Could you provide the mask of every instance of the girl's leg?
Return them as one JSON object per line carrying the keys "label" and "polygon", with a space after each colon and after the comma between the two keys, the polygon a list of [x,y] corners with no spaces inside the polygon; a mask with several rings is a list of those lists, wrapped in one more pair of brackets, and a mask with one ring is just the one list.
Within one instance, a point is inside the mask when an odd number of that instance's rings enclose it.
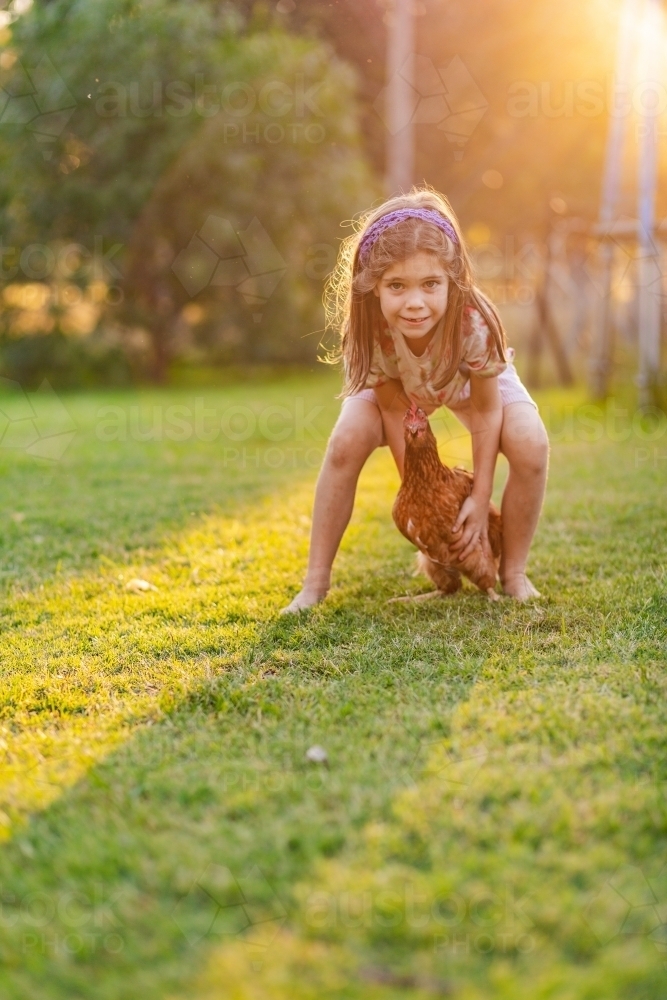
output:
{"label": "girl's leg", "polygon": [[[504,406],[500,443],[500,449],[509,461],[509,474],[502,500],[503,532],[503,547],[500,568],[500,575],[504,593],[522,601],[540,595],[526,575],[526,564],[533,537],[537,526],[545,492],[549,448],[547,434],[537,409],[530,402],[513,402]],[[453,411],[465,426],[470,427],[468,408],[462,407]]]}
{"label": "girl's leg", "polygon": [[287,613],[296,612],[316,604],[326,596],[330,585],[331,568],[343,535],[351,517],[359,474],[372,451],[383,444],[383,426],[379,408],[376,404],[364,399],[350,398],[345,402],[330,438],[316,488],[313,512],[310,549],[307,574],[301,591],[282,612]]}
{"label": "girl's leg", "polygon": [[545,491],[549,448],[547,434],[537,409],[529,402],[513,402],[504,407],[500,446],[509,463],[509,473],[502,500],[503,534],[503,547],[500,568],[501,582],[505,593],[520,600],[526,600],[540,595],[526,575],[527,558],[540,515]]}

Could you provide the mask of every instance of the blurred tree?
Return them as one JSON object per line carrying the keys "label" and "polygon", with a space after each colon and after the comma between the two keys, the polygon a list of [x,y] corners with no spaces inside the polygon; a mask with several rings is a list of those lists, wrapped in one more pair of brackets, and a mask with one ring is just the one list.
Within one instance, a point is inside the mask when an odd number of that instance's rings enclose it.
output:
{"label": "blurred tree", "polygon": [[[317,338],[302,339],[320,323],[319,303],[323,278],[333,262],[342,220],[364,207],[377,192],[363,154],[356,114],[353,73],[321,40],[294,37],[275,25],[267,8],[243,9],[204,0],[54,0],[36,5],[6,32],[0,62],[4,102],[0,120],[0,208],[6,243],[25,249],[30,244],[62,246],[63,241],[79,244],[82,252],[64,254],[70,281],[101,280],[118,285],[116,313],[126,324],[143,326],[152,337],[154,377],[162,379],[179,338],[226,359],[264,360],[314,357]],[[3,274],[18,280],[32,275],[10,254],[4,258]]]}
{"label": "blurred tree", "polygon": [[[381,175],[387,134],[378,98],[384,84],[385,26],[392,15],[392,0],[267,0],[263,1],[166,0],[36,0],[34,9],[16,23],[0,57],[0,85],[19,102],[37,77],[44,120],[12,124],[6,108],[0,108],[0,210],[4,231],[19,245],[60,237],[93,248],[96,236],[112,266],[123,260],[125,319],[152,330],[157,371],[163,369],[176,336],[220,357],[312,356],[311,341],[299,336],[314,326],[321,273],[333,251],[338,222],[378,195],[364,162],[370,160]],[[520,245],[544,243],[543,221],[552,201],[561,213],[596,218],[608,115],[613,99],[611,85],[619,0],[565,0],[556,8],[546,0],[414,0],[418,55],[422,58],[417,106],[417,174],[449,195],[473,243],[492,243],[504,275],[521,268]],[[287,268],[277,285],[278,259],[271,279],[247,271],[260,266],[240,242],[226,249],[237,262],[213,271],[200,291],[187,293],[171,269],[170,260],[198,271],[187,284],[193,290],[216,263],[201,231],[211,215],[217,238],[225,238],[214,219],[228,220],[242,234],[256,216]],[[44,54],[51,57],[62,83],[35,69]]]}
{"label": "blurred tree", "polygon": [[418,50],[438,68],[461,67],[449,77],[446,97],[450,113],[464,109],[467,101],[479,111],[471,116],[467,128],[449,127],[447,120],[422,124],[418,130],[418,159],[420,174],[446,189],[466,225],[484,221],[496,235],[521,236],[522,232],[540,233],[548,200],[556,193],[563,198],[566,211],[596,217],[610,102],[610,77],[614,68],[619,0],[565,0],[556,9],[546,0],[483,0],[470,4],[424,0],[424,16],[417,18]]}
{"label": "blurred tree", "polygon": [[[385,83],[386,45],[386,19],[393,0],[327,0],[272,0],[263,4],[264,16],[272,16],[274,24],[302,36],[321,38],[328,42],[339,56],[356,70],[356,93],[359,116],[366,149],[376,172],[381,175],[384,170],[385,148],[385,135],[382,121],[373,105]],[[258,10],[257,0],[235,0],[234,8],[247,24]],[[416,1],[415,6],[419,10],[423,5]]]}
{"label": "blurred tree", "polygon": [[[425,101],[416,100],[416,181],[426,180],[449,195],[466,228],[482,222],[494,236],[540,233],[548,202],[556,193],[562,197],[567,212],[593,219],[597,216],[607,123],[616,99],[611,89],[620,0],[563,0],[556,8],[550,0],[413,0],[417,53],[423,61],[415,84]],[[384,85],[386,24],[392,15],[393,0],[374,0],[361,4],[356,0],[290,0],[272,5],[294,30],[316,32],[331,42],[340,56],[355,66],[361,78],[360,101],[366,147],[378,172],[383,171],[386,131],[377,99]],[[240,0],[245,11],[253,0]],[[630,198],[627,210],[635,210]]]}

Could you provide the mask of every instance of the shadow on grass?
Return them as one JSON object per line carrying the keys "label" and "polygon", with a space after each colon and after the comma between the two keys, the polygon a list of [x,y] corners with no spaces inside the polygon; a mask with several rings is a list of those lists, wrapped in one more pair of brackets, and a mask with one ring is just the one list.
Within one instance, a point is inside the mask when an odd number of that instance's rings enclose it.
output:
{"label": "shadow on grass", "polygon": [[[120,1000],[130,995],[158,999],[182,987],[197,972],[208,949],[261,923],[277,930],[290,920],[293,885],[303,879],[317,858],[343,852],[365,822],[388,815],[396,789],[415,781],[424,765],[428,746],[446,733],[449,715],[473,684],[480,664],[461,662],[449,652],[437,617],[421,620],[420,629],[383,611],[370,622],[366,610],[330,609],[295,618],[269,621],[235,658],[214,662],[211,678],[182,697],[164,697],[162,720],[143,727],[34,820],[0,851],[2,987],[3,998]],[[327,763],[309,763],[305,753],[314,743],[326,749]]]}
{"label": "shadow on grass", "polygon": [[[377,604],[383,574],[392,574],[382,598],[394,593],[396,568],[405,562],[405,542],[374,518],[396,480],[387,454],[371,465],[359,505],[353,559],[343,555],[343,586],[326,606],[295,619],[267,617],[297,579],[306,549],[311,470],[257,470],[223,483],[219,462],[211,475],[209,448],[179,467],[170,498],[161,494],[165,470],[151,480],[151,469],[165,459],[165,449],[155,451],[151,468],[141,469],[143,449],[134,447],[105,458],[79,512],[83,542],[67,566],[88,566],[94,557],[86,539],[109,543],[105,568],[7,602],[0,650],[8,668],[4,697],[10,755],[35,761],[31,784],[48,789],[42,797],[20,785],[17,833],[0,851],[2,906],[0,917],[0,993],[5,997],[125,999],[129,993],[158,1000],[189,982],[210,947],[261,923],[269,927],[289,921],[293,889],[318,858],[343,852],[367,821],[388,814],[395,790],[416,780],[430,745],[446,733],[448,712],[464,697],[479,668],[479,658],[462,664],[439,615],[400,616]],[[132,571],[147,566],[159,590],[130,594],[116,577],[124,556]],[[158,505],[174,532],[151,550],[147,520]],[[191,522],[190,515],[212,505],[216,482],[222,486],[215,512]],[[53,574],[53,552],[44,552],[35,577]],[[325,748],[326,763],[311,763],[305,754],[313,744]],[[76,476],[67,491],[59,487],[58,511],[71,504]],[[113,495],[114,475],[122,494],[128,462],[133,486],[122,495]],[[141,496],[142,476],[157,495]],[[130,543],[139,535],[143,548],[133,552]],[[71,758],[69,777],[57,769]],[[16,528],[31,527],[28,512]]]}
{"label": "shadow on grass", "polygon": [[58,462],[35,458],[20,447],[20,435],[15,447],[0,446],[0,535],[3,553],[0,587],[28,589],[62,574],[80,573],[104,561],[123,562],[160,543],[165,535],[184,529],[191,519],[215,511],[230,513],[241,504],[253,503],[295,478],[314,477],[339,406],[334,381],[308,374],[281,382],[245,384],[214,389],[169,389],[130,393],[98,393],[65,398],[68,420],[77,429],[73,440]]}
{"label": "shadow on grass", "polygon": [[[161,690],[160,705],[127,739],[29,822],[1,851],[0,993],[9,1000],[124,1000],[129,995],[155,1000],[188,988],[212,948],[262,924],[270,932],[291,922],[295,886],[307,877],[319,857],[353,854],[361,828],[389,817],[396,791],[419,779],[432,746],[447,737],[450,719],[484,669],[499,691],[537,690],[552,668],[559,684],[571,663],[657,659],[664,642],[657,581],[640,575],[654,544],[661,494],[656,483],[651,517],[629,522],[632,544],[623,549],[610,527],[624,510],[646,503],[644,480],[629,480],[616,449],[612,454],[587,452],[556,465],[536,563],[554,596],[539,607],[494,607],[466,594],[437,607],[422,605],[418,613],[378,603],[409,586],[405,545],[381,517],[391,479],[387,457],[372,466],[357,507],[359,516],[340,564],[343,585],[326,605],[296,619],[267,618],[267,606],[278,606],[305,550],[305,533],[294,539],[307,502],[291,495],[277,503],[268,489],[264,506],[249,512],[224,574],[195,585],[190,564],[161,591],[130,599],[124,590],[85,593],[49,625],[48,643],[40,647],[39,621],[29,620],[16,640],[35,674],[46,662],[53,690],[75,688],[92,713],[100,708],[99,678],[109,683],[108,701]],[[196,554],[210,551],[223,527],[234,537],[237,525],[214,525],[184,533],[178,544]],[[68,642],[82,663],[62,669],[55,657]],[[306,752],[314,745],[324,748],[326,763],[309,763]],[[37,737],[44,726],[33,702],[27,715]],[[96,653],[93,633],[103,617],[103,652]],[[611,587],[601,573],[617,566],[621,550],[624,558]],[[573,535],[564,554],[561,521]],[[599,483],[607,483],[611,497],[600,501]],[[539,716],[530,706],[526,726]],[[416,844],[414,865],[423,864]]]}

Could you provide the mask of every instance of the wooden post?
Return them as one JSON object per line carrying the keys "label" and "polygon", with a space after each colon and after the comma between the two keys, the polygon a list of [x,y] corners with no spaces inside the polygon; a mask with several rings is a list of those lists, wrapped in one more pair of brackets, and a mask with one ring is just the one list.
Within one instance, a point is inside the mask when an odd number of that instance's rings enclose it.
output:
{"label": "wooden post", "polygon": [[540,319],[542,310],[541,299],[543,293],[542,286],[543,279],[539,278],[535,290],[535,306],[536,310],[535,321],[531,331],[528,346],[528,351],[526,377],[526,383],[531,388],[539,388],[541,383],[540,374],[543,342]]}
{"label": "wooden post", "polygon": [[414,55],[414,30],[412,6],[413,0],[394,0],[394,8],[389,19],[387,57],[387,118],[388,122],[387,159],[387,184],[390,195],[409,191],[413,183],[414,169],[414,127],[411,120],[413,111],[411,86],[408,81],[412,76],[412,66]]}
{"label": "wooden post", "polygon": [[527,381],[530,387],[538,388],[540,383],[540,363],[544,341],[547,341],[552,352],[559,380],[562,385],[569,386],[573,383],[572,371],[562,339],[553,317],[549,300],[553,254],[553,242],[554,236],[551,218],[551,210],[547,206],[546,239],[543,269],[535,290],[535,320],[528,347]]}
{"label": "wooden post", "polygon": [[639,149],[638,190],[638,210],[639,224],[637,274],[638,284],[639,368],[637,380],[640,406],[653,402],[660,372],[661,284],[661,267],[660,252],[655,239],[655,199],[658,155],[657,136],[658,116],[655,107],[659,106],[661,58],[663,38],[662,0],[645,0],[645,7],[641,42],[640,119],[638,131]]}
{"label": "wooden post", "polygon": [[553,247],[554,233],[551,227],[547,237],[547,251],[545,261],[544,279],[541,292],[538,296],[538,321],[541,325],[551,350],[554,360],[560,383],[565,386],[570,386],[573,382],[573,377],[570,365],[561,337],[560,332],[554,319],[549,299],[553,261]]}
{"label": "wooden post", "polygon": [[612,331],[611,298],[612,274],[614,250],[612,242],[605,236],[612,224],[617,211],[621,177],[622,155],[629,108],[616,106],[617,91],[627,87],[630,75],[630,67],[634,44],[637,13],[637,0],[625,0],[619,23],[615,75],[614,104],[611,108],[603,177],[599,217],[601,239],[598,249],[598,289],[600,297],[594,312],[593,326],[592,351],[589,369],[590,390],[595,398],[604,398],[607,392],[612,363]]}

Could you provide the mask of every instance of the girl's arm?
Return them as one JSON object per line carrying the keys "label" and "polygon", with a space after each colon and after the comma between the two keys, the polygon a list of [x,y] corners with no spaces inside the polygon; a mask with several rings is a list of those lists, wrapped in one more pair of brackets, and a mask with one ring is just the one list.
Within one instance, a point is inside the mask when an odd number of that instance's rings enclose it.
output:
{"label": "girl's arm", "polygon": [[[394,379],[389,379],[380,386],[373,388],[379,405],[382,417],[385,437],[393,456],[402,480],[403,474],[405,445],[404,440],[403,418],[407,409],[411,407],[411,402],[406,393],[400,380]],[[434,411],[435,407],[423,407],[427,415]]]}
{"label": "girl's arm", "polygon": [[461,536],[450,546],[460,559],[466,558],[480,541],[486,541],[488,529],[488,512],[493,486],[494,473],[499,446],[502,421],[502,408],[497,377],[483,378],[470,374],[470,404],[474,481],[472,493],[463,503],[453,530]]}
{"label": "girl's arm", "polygon": [[[387,379],[383,384],[374,388],[375,395],[382,410],[398,412],[403,416],[406,410],[410,408],[412,402],[407,395],[400,380],[396,379]],[[427,406],[420,402],[420,406],[428,416],[438,407],[432,406]]]}
{"label": "girl's arm", "polygon": [[411,405],[400,380],[396,379],[388,379],[380,385],[374,388],[375,395],[382,411],[397,412],[403,414]]}
{"label": "girl's arm", "polygon": [[404,466],[404,455],[405,449],[402,423],[404,414],[410,406],[410,401],[406,395],[400,380],[390,379],[374,389],[379,406],[384,429],[384,435],[392,454],[402,481]]}

